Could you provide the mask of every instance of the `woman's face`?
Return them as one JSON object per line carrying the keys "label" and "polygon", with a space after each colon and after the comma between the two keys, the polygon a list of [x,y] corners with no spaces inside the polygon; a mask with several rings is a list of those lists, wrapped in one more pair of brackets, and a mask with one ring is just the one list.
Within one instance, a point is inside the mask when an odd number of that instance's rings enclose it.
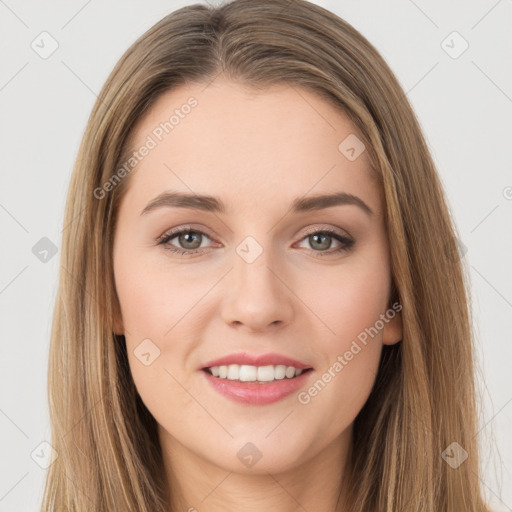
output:
{"label": "woman's face", "polygon": [[132,142],[138,163],[131,172],[129,187],[120,205],[114,245],[114,271],[122,318],[116,319],[116,332],[125,334],[131,372],[141,398],[158,423],[161,442],[169,457],[186,453],[197,460],[236,472],[275,472],[291,469],[330,449],[348,445],[354,419],[366,401],[375,379],[382,346],[401,340],[401,316],[390,305],[391,279],[387,237],[379,188],[371,176],[367,156],[349,119],[322,99],[305,90],[283,85],[258,93],[220,78],[209,85],[189,85],[164,94],[137,126]]}

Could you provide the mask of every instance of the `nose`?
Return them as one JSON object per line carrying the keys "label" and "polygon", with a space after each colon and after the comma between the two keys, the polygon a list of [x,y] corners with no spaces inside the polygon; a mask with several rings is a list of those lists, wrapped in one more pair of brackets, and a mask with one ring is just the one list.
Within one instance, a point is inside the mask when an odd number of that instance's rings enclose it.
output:
{"label": "nose", "polygon": [[291,322],[294,314],[293,301],[294,294],[288,283],[283,271],[278,269],[269,256],[270,251],[264,250],[256,260],[250,263],[241,258],[238,254],[234,254],[234,267],[224,281],[224,297],[221,310],[222,318],[228,325],[239,328],[244,328],[251,332],[262,332],[271,329],[280,329]]}

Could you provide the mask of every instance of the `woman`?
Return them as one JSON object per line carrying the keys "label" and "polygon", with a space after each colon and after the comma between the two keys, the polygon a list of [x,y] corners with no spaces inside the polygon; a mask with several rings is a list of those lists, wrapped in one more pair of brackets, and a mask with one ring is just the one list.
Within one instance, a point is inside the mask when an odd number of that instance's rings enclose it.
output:
{"label": "woman", "polygon": [[122,57],[99,95],[84,136],[69,191],[62,248],[62,270],[52,332],[49,383],[53,446],[59,455],[48,472],[43,510],[147,511],[204,510],[427,511],[486,510],[479,489],[470,310],[454,229],[435,168],[413,112],[392,72],[369,42],[341,18],[308,2],[236,0],[215,9],[197,5],[176,10],[144,34]]}

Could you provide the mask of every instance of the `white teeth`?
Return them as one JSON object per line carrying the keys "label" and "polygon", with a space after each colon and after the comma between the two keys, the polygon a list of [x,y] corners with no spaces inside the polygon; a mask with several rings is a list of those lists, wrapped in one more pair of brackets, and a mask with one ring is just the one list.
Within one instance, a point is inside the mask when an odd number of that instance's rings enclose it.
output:
{"label": "white teeth", "polygon": [[287,367],[286,370],[285,374],[287,378],[291,378],[295,376],[295,368],[291,367]]}
{"label": "white teeth", "polygon": [[261,382],[269,382],[274,380],[274,368],[271,364],[267,366],[261,366],[257,368],[257,380]]}
{"label": "white teeth", "polygon": [[230,380],[238,380],[240,371],[239,370],[239,366],[237,365],[229,365],[227,369],[227,379]]}
{"label": "white teeth", "polygon": [[279,365],[275,367],[275,376],[274,374],[275,379],[280,380],[284,379],[286,374],[286,366],[284,365]]}
{"label": "white teeth", "polygon": [[241,365],[239,369],[239,380],[242,381],[247,382],[252,381],[256,381],[258,377],[258,372],[256,367],[254,366],[245,365]]}
{"label": "white teeth", "polygon": [[278,365],[273,365],[259,366],[231,364],[211,367],[209,370],[214,377],[224,378],[230,380],[238,380],[244,382],[251,382],[255,381],[262,382],[270,382],[274,380],[281,380],[285,378],[292,378],[301,375],[303,371],[292,366]]}

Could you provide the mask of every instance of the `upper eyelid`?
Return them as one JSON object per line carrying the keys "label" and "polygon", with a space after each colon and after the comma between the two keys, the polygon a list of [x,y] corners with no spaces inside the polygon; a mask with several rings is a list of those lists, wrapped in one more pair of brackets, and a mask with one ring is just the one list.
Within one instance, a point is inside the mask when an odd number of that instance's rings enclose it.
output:
{"label": "upper eyelid", "polygon": [[340,228],[330,227],[311,227],[313,228],[308,228],[305,233],[301,239],[313,233],[320,232],[327,232],[332,234],[336,234],[343,237],[352,239],[351,235],[350,235],[344,230]]}
{"label": "upper eyelid", "polygon": [[175,229],[171,229],[166,231],[160,236],[156,239],[159,241],[170,237],[171,239],[185,232],[197,232],[202,234],[206,236],[212,240],[214,237],[209,234],[208,232],[201,228],[196,228],[192,226],[185,225]]}

